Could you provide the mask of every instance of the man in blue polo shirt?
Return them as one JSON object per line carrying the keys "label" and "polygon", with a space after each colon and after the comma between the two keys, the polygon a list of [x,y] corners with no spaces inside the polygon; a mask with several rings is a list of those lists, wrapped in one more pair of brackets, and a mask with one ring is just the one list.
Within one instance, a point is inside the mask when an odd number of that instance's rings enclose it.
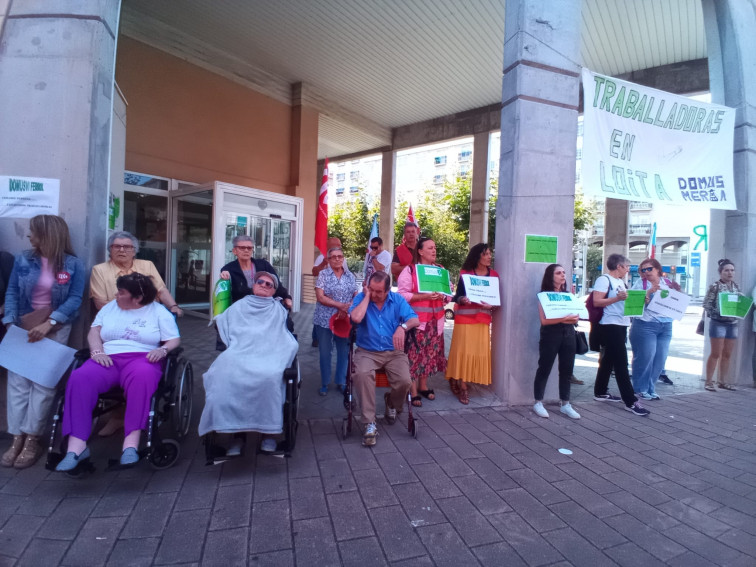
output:
{"label": "man in blue polo shirt", "polygon": [[367,424],[363,436],[363,445],[375,446],[377,434],[375,419],[375,371],[381,368],[385,369],[391,389],[384,397],[386,408],[385,417],[388,424],[393,424],[396,420],[397,413],[401,411],[411,383],[408,358],[404,351],[406,332],[419,325],[418,316],[401,295],[390,291],[390,276],[381,270],[372,274],[364,291],[355,297],[349,311],[352,320],[357,326],[356,342],[357,346],[353,359],[355,370],[353,379],[355,392],[361,404],[363,419]]}

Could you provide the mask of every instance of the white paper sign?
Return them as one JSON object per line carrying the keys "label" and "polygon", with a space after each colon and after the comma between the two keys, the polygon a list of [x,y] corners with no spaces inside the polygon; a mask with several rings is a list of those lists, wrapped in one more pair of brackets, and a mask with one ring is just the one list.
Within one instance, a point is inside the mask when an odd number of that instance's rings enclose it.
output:
{"label": "white paper sign", "polygon": [[0,176],[0,218],[31,218],[39,214],[58,215],[59,207],[60,179],[53,179],[13,176]]}
{"label": "white paper sign", "polygon": [[478,303],[483,302],[493,306],[500,306],[499,281],[498,277],[479,276],[468,274],[462,274],[462,278],[465,286],[465,295],[471,302]]}
{"label": "white paper sign", "polygon": [[668,317],[677,320],[682,320],[690,301],[690,295],[670,289],[668,290],[660,290],[653,294],[652,298],[645,310],[655,316],[664,317]]}
{"label": "white paper sign", "polygon": [[588,319],[589,315],[582,300],[570,293],[558,292],[539,292],[537,296],[547,319],[556,319],[571,315],[577,314],[582,319]]}
{"label": "white paper sign", "polygon": [[585,194],[599,197],[703,207],[711,209],[736,209],[733,168],[735,109],[702,102],[592,72],[584,68],[582,72],[584,93],[584,132],[581,169]]}
{"label": "white paper sign", "polygon": [[0,365],[36,383],[48,388],[54,388],[73,360],[76,350],[46,338],[34,343],[28,342],[28,332],[13,324],[9,329],[0,346]]}

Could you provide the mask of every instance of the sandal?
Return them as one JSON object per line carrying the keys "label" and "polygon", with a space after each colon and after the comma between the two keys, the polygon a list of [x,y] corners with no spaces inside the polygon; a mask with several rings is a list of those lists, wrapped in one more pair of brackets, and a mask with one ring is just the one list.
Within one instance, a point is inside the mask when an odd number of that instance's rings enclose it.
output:
{"label": "sandal", "polygon": [[411,399],[412,406],[417,407],[422,407],[422,400],[421,396],[417,395],[419,396],[412,396]]}
{"label": "sandal", "polygon": [[449,381],[450,390],[454,396],[458,397],[461,390],[461,388],[458,380],[452,378]]}
{"label": "sandal", "polygon": [[716,388],[715,388],[713,383],[705,383],[704,389],[708,391],[716,392]]}
{"label": "sandal", "polygon": [[717,386],[721,389],[732,391],[736,391],[737,389],[733,386],[730,384],[721,383]]}
{"label": "sandal", "polygon": [[435,394],[433,389],[429,389],[425,390],[418,390],[418,393],[422,395],[424,397],[432,401],[433,400],[435,399]]}
{"label": "sandal", "polygon": [[469,399],[467,387],[463,389],[460,389],[458,396],[459,401],[464,405],[468,405],[469,403]]}

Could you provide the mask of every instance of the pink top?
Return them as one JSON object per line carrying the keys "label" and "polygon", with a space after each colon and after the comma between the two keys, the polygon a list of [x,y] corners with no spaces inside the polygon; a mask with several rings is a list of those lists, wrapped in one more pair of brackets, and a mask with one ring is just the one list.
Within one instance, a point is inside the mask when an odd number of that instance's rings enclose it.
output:
{"label": "pink top", "polygon": [[[411,298],[417,291],[415,287],[411,271],[410,270],[410,266],[405,266],[397,279],[397,289],[399,294],[412,306]],[[442,316],[437,322],[437,330],[439,335],[443,335],[444,330],[445,318]],[[422,331],[425,331],[426,322],[421,322],[418,328]]]}
{"label": "pink top", "polygon": [[55,282],[55,278],[51,267],[47,258],[41,257],[41,272],[36,284],[33,287],[31,295],[31,305],[34,310],[51,307],[52,287]]}

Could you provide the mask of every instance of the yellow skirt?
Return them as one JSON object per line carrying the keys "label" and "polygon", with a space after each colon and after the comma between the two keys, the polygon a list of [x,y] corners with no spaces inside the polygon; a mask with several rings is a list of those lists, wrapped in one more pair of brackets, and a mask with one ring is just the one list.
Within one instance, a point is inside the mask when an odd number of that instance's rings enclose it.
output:
{"label": "yellow skirt", "polygon": [[491,362],[490,329],[489,324],[455,324],[453,332],[446,373],[446,379],[461,379],[466,382],[485,385],[491,385]]}

